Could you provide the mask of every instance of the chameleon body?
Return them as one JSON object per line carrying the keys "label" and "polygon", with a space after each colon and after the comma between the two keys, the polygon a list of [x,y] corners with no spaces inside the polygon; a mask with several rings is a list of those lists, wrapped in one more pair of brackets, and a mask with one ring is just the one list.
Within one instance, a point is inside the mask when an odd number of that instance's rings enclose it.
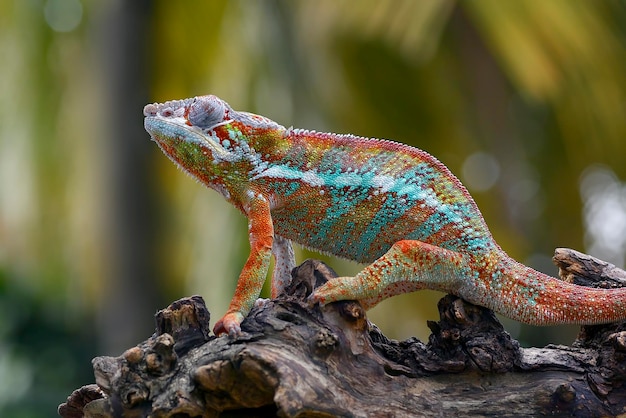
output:
{"label": "chameleon body", "polygon": [[240,332],[240,324],[258,298],[273,254],[275,261],[271,290],[272,297],[277,296],[290,280],[290,271],[296,265],[291,242],[368,265],[354,277],[338,277],[315,290],[310,299],[321,304],[348,299],[359,300],[368,309],[387,297],[426,288],[448,292],[522,322],[538,325],[574,323],[585,324],[610,322],[626,318],[626,289],[592,289],[567,283],[534,270],[511,259],[494,241],[480,212],[467,190],[445,165],[424,151],[391,141],[287,128],[262,116],[233,110],[226,102],[214,96],[199,97],[148,105],[144,108],[145,128],[167,156],[185,171],[222,195],[248,218],[251,251],[240,275],[235,293],[226,314],[214,327],[215,334]]}

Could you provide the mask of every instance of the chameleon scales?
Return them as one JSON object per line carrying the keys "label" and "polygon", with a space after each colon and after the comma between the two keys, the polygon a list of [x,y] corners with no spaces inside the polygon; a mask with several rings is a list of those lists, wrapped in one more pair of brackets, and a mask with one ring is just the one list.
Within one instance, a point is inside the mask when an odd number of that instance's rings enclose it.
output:
{"label": "chameleon scales", "polygon": [[291,242],[368,265],[353,277],[339,277],[324,284],[311,295],[312,301],[323,304],[346,299],[359,300],[366,309],[391,296],[426,288],[448,292],[522,322],[537,325],[576,323],[581,324],[607,323],[626,318],[626,289],[593,289],[567,283],[534,270],[510,258],[495,242],[478,208],[467,190],[445,165],[424,151],[391,141],[288,128],[260,115],[235,110],[216,96],[208,95],[144,106],[145,128],[164,153],[183,170],[220,194],[248,218],[250,253],[239,277],[234,296],[226,313],[214,326],[215,334],[240,334],[240,324],[258,298],[273,254],[275,263],[271,284],[271,296],[276,297],[289,282],[295,259]]}

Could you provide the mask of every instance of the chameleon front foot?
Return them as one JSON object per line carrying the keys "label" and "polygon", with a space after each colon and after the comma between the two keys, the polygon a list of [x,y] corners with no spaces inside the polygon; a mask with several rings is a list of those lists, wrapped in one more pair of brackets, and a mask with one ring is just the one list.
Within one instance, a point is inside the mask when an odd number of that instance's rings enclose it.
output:
{"label": "chameleon front foot", "polygon": [[218,336],[223,334],[227,334],[231,336],[236,336],[241,334],[241,329],[240,325],[244,318],[244,316],[239,312],[229,312],[222,317],[215,325],[213,329],[214,334]]}

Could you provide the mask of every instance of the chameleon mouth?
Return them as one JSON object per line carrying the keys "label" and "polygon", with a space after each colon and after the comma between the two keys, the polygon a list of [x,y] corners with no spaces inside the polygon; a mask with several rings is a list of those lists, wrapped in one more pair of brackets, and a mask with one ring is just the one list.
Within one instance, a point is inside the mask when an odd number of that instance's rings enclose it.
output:
{"label": "chameleon mouth", "polygon": [[145,117],[144,124],[145,128],[150,134],[153,140],[157,142],[161,139],[174,136],[175,133],[183,139],[185,134],[187,134],[186,130],[181,128],[186,126],[191,127],[186,120],[185,115],[185,111],[192,99],[186,99],[184,100],[175,100],[162,103],[154,103],[144,106],[143,113]]}

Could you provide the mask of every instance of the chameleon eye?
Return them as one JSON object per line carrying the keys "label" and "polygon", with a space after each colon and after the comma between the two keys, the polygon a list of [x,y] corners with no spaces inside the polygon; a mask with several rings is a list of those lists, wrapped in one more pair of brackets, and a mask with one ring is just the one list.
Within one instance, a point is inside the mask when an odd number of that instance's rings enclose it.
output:
{"label": "chameleon eye", "polygon": [[223,101],[214,96],[201,96],[196,98],[189,106],[186,113],[187,120],[194,126],[201,128],[209,128],[223,121],[226,114],[226,107]]}

